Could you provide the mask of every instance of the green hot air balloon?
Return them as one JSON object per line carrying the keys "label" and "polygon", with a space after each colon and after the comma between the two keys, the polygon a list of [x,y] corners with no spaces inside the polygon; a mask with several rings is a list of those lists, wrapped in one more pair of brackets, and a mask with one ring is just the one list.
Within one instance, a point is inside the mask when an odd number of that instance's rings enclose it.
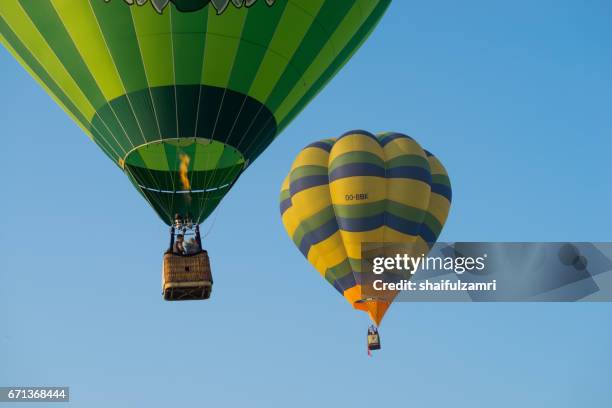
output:
{"label": "green hot air balloon", "polygon": [[275,1],[137,0],[1,0],[0,5],[0,30],[2,43],[73,118],[99,147],[122,169],[165,223],[172,225],[175,214],[191,217],[195,224],[205,221],[239,176],[339,70],[370,33],[392,0],[279,0]]}
{"label": "green hot air balloon", "polygon": [[29,0],[0,0],[0,40],[4,45],[106,154],[118,165],[166,224],[174,225],[177,215],[190,226],[199,224],[209,216],[246,168],[251,164],[342,67],[365,40],[390,4],[390,0]]}

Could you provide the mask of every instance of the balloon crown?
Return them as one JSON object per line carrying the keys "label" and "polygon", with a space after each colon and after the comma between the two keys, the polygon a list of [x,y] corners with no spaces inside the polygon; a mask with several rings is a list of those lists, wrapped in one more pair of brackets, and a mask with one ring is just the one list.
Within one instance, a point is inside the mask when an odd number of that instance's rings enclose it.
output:
{"label": "balloon crown", "polygon": [[[182,12],[191,12],[200,10],[210,3],[216,9],[217,14],[221,14],[226,10],[230,3],[239,8],[244,6],[248,8],[255,4],[257,0],[151,0],[150,3],[156,11],[161,14],[170,3],[173,3],[178,10]],[[149,0],[123,0],[128,4],[142,6],[146,4]],[[276,0],[265,0],[268,6],[273,6]],[[106,2],[110,2],[110,0],[105,0]]]}

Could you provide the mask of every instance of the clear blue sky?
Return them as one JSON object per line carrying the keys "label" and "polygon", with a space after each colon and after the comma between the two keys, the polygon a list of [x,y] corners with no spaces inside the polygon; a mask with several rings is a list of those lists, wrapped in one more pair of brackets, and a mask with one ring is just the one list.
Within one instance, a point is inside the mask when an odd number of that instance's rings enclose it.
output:
{"label": "clear blue sky", "polygon": [[443,160],[455,187],[453,207],[442,241],[612,241],[612,162],[612,4],[608,0],[418,1],[396,0],[372,37],[349,64],[247,172],[224,201],[208,242],[216,280],[211,302],[164,303],[160,296],[161,255],[167,244],[167,230],[121,172],[85,136],[3,49],[0,53],[0,127],[2,134],[0,227],[0,385],[70,385],[73,406],[86,408],[194,406],[304,407],[321,406],[510,407],[612,407],[612,304],[397,304],[389,311],[382,328],[383,351],[368,359],[363,342],[368,320],[353,310],[304,260],[282,229],[277,202],[280,185],[298,151],[307,143],[357,128],[408,132]]}

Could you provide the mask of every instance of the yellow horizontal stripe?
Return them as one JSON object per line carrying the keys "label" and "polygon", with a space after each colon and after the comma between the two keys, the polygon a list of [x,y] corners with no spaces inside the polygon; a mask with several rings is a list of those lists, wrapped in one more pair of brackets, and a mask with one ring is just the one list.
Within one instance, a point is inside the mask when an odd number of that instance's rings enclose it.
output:
{"label": "yellow horizontal stripe", "polygon": [[296,210],[296,216],[304,220],[319,212],[325,208],[331,205],[331,200],[329,192],[329,187],[326,185],[322,185],[298,192],[292,196],[292,203]]}
{"label": "yellow horizontal stripe", "polygon": [[365,151],[377,155],[383,162],[385,159],[384,151],[378,142],[370,137],[358,134],[346,136],[338,140],[334,145],[330,153],[329,163],[333,162],[338,157],[346,153],[357,151]]}
{"label": "yellow horizontal stripe", "polygon": [[341,231],[342,240],[343,240],[347,256],[354,259],[361,259],[361,247],[362,243],[374,243],[383,242],[384,235],[382,226],[371,231],[361,232],[355,232]]}
{"label": "yellow horizontal stripe", "polygon": [[394,243],[411,244],[415,242],[416,236],[399,232],[384,225],[383,230],[383,234],[384,238],[381,242],[390,243]]}
{"label": "yellow horizontal stripe", "polygon": [[[285,228],[289,236],[289,237],[293,237],[296,230],[300,223],[299,219],[294,215],[295,210],[292,206],[287,209],[282,215],[282,221]],[[284,180],[281,192],[282,193],[289,190],[289,175]]]}
{"label": "yellow horizontal stripe", "polygon": [[429,252],[429,248],[428,244],[424,241],[422,237],[418,236],[415,241],[413,246],[410,249],[412,253],[411,256],[426,256]]}
{"label": "yellow horizontal stripe", "polygon": [[[359,176],[355,177],[350,177],[336,180],[329,184],[329,188],[334,205],[360,205],[372,202],[383,201],[387,196],[387,181],[385,178],[368,176]],[[367,199],[356,199],[358,194],[363,194],[367,195]]]}
{"label": "yellow horizontal stripe", "polygon": [[327,167],[329,160],[329,153],[319,148],[312,147],[303,149],[296,158],[292,166],[291,171],[292,171],[299,167],[304,166],[312,165],[313,166],[322,166]]}
{"label": "yellow horizontal stripe", "polygon": [[432,175],[438,174],[442,175],[446,175],[448,177],[447,171],[446,170],[442,164],[436,157],[432,156],[431,155],[428,159],[430,166]]}
{"label": "yellow horizontal stripe", "polygon": [[428,210],[443,226],[447,219],[451,204],[445,197],[439,195],[434,193],[435,194],[431,194]]}
{"label": "yellow horizontal stripe", "polygon": [[300,220],[295,217],[294,210],[295,209],[291,208],[283,213],[282,218],[282,222],[285,229],[290,238],[294,236],[296,230],[300,224]]}
{"label": "yellow horizontal stripe", "polygon": [[406,179],[388,179],[387,182],[388,189],[387,196],[387,200],[394,201],[409,206],[424,210],[428,209],[430,192],[430,186],[422,181]]}
{"label": "yellow horizontal stripe", "polygon": [[341,236],[339,232],[337,232],[325,240],[312,246],[308,258],[311,263],[312,263],[322,276],[325,276],[326,271],[347,259],[344,244]]}
{"label": "yellow horizontal stripe", "polygon": [[384,148],[385,153],[387,161],[389,161],[398,157],[406,155],[417,155],[421,156],[426,160],[426,155],[422,148],[415,141],[405,138],[398,138],[388,143]]}

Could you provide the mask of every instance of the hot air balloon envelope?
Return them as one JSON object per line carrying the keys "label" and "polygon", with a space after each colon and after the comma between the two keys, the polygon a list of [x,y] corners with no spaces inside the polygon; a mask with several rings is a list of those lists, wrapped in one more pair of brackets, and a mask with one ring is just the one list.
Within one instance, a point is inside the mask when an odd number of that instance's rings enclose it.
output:
{"label": "hot air balloon envelope", "polygon": [[397,290],[383,290],[375,298],[365,286],[369,280],[362,276],[362,251],[365,243],[394,244],[411,244],[415,249],[415,256],[426,253],[437,239],[447,218],[451,201],[451,187],[446,171],[438,159],[424,149],[411,137],[396,133],[385,133],[375,136],[365,131],[350,131],[338,139],[327,139],[309,145],[299,153],[282,187],[280,202],[283,223],[289,235],[302,253],[321,275],[357,309],[367,312],[375,324],[379,324],[397,294]]}
{"label": "hot air balloon envelope", "polygon": [[124,1],[118,0],[1,0],[0,5],[0,39],[3,44],[114,162],[125,171],[134,185],[166,224],[172,224],[176,213],[200,223],[212,212],[240,175],[346,63],[376,25],[389,5],[391,0],[343,0],[273,1],[177,0]]}

